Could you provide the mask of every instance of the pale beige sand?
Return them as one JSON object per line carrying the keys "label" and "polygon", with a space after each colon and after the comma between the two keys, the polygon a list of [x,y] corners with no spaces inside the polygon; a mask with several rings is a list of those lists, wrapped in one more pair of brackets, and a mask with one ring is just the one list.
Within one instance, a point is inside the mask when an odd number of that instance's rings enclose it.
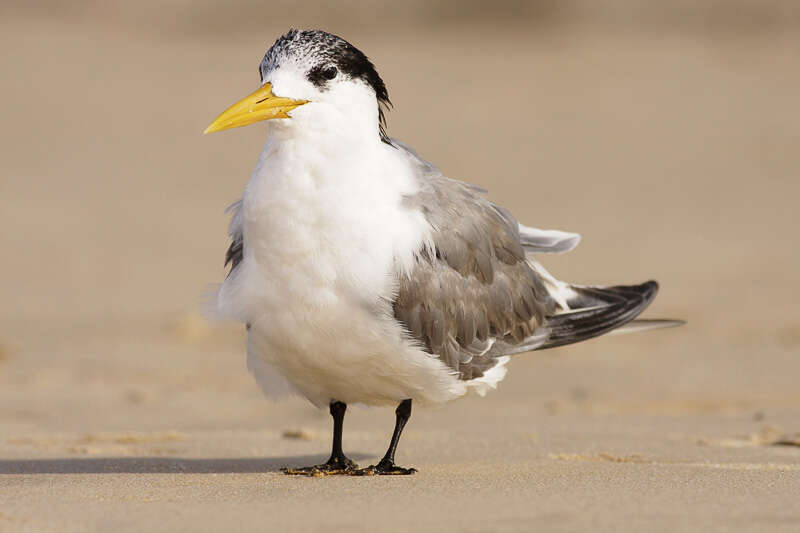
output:
{"label": "pale beige sand", "polygon": [[[669,23],[656,24],[646,10],[572,18],[545,10],[528,18],[494,17],[486,8],[448,22],[446,15],[398,9],[379,19],[372,8],[349,18],[331,9],[295,14],[290,2],[270,16],[261,3],[239,1],[254,13],[238,31],[237,18],[212,3],[62,9],[53,4],[8,3],[1,16],[0,251],[0,531],[204,531],[208,530],[547,531],[797,531],[800,526],[800,407],[799,214],[800,135],[797,12],[790,3],[752,1],[720,26],[692,13],[688,2]],[[558,276],[588,284],[660,280],[663,290],[647,315],[686,318],[683,329],[607,339],[516,358],[498,392],[415,413],[399,448],[399,462],[421,469],[413,478],[287,479],[277,469],[324,460],[329,445],[330,417],[299,400],[274,405],[264,401],[245,368],[242,327],[205,323],[199,312],[206,285],[221,280],[226,224],[223,208],[241,192],[263,142],[264,126],[204,137],[199,133],[220,110],[255,87],[259,54],[289,25],[321,25],[345,35],[371,55],[387,82],[396,110],[389,115],[390,133],[411,143],[452,176],[481,185],[528,224],[582,232],[585,240],[573,254],[545,260]],[[354,408],[346,418],[345,448],[364,465],[381,456],[394,421],[391,410]]]}

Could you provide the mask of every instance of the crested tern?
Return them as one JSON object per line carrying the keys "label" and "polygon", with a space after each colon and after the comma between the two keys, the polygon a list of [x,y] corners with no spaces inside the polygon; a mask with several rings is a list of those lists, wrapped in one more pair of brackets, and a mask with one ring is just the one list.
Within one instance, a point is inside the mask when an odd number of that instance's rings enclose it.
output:
{"label": "crested tern", "polygon": [[[534,254],[567,252],[579,244],[579,234],[528,227],[519,223],[508,210],[486,199],[485,189],[448,178],[404,143],[387,136],[385,115],[390,103],[386,86],[367,56],[343,38],[321,31],[292,30],[276,40],[259,64],[260,88],[225,111],[207,128],[206,133],[271,120],[270,134],[241,199],[231,206],[230,243],[224,262],[232,266],[215,299],[219,314],[247,324],[247,365],[268,397],[297,392],[319,407],[328,406],[334,422],[332,454],[326,464],[284,470],[290,474],[412,474],[415,469],[396,466],[394,456],[400,435],[411,414],[412,401],[427,405],[449,401],[473,391],[483,395],[504,379],[510,355],[582,341],[615,330],[638,330],[679,325],[679,320],[635,320],[654,298],[659,287],[655,281],[625,286],[594,287],[571,284],[555,279],[533,258]],[[396,427],[386,454],[377,464],[361,469],[342,451],[342,422],[348,404],[396,405]]]}

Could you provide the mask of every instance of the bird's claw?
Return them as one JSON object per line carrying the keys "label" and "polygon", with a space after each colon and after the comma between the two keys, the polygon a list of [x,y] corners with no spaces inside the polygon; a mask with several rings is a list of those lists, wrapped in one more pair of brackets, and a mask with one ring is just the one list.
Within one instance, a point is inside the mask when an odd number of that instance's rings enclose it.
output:
{"label": "bird's claw", "polygon": [[287,475],[292,475],[314,477],[321,477],[331,475],[352,475],[359,470],[358,465],[348,458],[344,457],[330,458],[329,461],[323,464],[308,467],[296,468],[282,468],[280,471]]}
{"label": "bird's claw", "polygon": [[360,476],[389,475],[412,475],[418,471],[414,468],[406,468],[400,467],[389,461],[385,461],[381,460],[377,465],[372,465],[362,469],[358,469],[350,473],[351,475]]}

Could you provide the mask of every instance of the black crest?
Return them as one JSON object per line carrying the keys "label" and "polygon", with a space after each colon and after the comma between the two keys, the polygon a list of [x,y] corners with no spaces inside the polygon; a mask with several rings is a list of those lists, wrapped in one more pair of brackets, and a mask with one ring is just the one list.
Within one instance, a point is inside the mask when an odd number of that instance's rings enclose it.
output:
{"label": "black crest", "polygon": [[267,52],[259,67],[259,72],[262,78],[280,64],[282,60],[291,56],[304,58],[311,61],[314,65],[307,74],[309,80],[323,91],[339,72],[353,79],[359,79],[374,90],[378,103],[380,135],[383,141],[389,143],[386,131],[386,120],[385,113],[391,106],[386,86],[373,65],[366,55],[341,37],[319,30],[291,30],[279,38]]}

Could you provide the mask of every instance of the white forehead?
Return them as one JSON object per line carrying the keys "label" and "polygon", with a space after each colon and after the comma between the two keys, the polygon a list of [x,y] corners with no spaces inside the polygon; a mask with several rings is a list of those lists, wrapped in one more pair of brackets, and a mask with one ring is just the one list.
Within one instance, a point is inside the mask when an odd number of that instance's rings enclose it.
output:
{"label": "white forehead", "polygon": [[263,62],[260,66],[261,79],[262,83],[270,82],[274,85],[279,81],[285,81],[292,79],[298,81],[302,80],[311,85],[305,77],[311,65],[304,61],[293,58],[286,58],[280,64],[266,66]]}

